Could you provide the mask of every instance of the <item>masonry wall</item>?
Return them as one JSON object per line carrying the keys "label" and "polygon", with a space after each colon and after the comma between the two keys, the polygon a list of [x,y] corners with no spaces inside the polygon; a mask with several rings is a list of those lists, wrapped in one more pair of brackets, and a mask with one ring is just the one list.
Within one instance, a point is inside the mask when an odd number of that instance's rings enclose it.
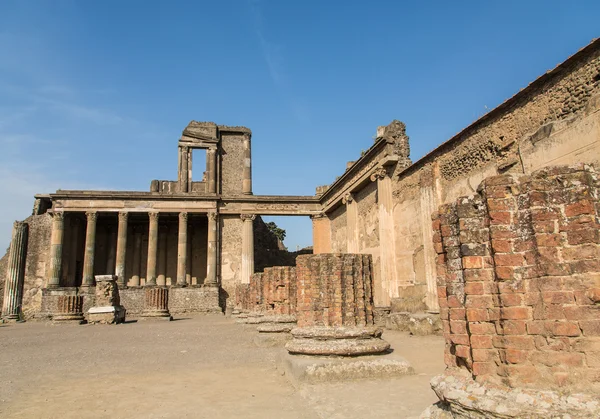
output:
{"label": "masonry wall", "polygon": [[600,179],[597,172],[589,166],[580,165],[569,167],[551,167],[539,170],[530,175],[504,175],[488,178],[482,183],[479,193],[441,206],[433,221],[434,244],[437,255],[438,293],[446,342],[445,359],[447,366],[466,369],[478,380],[498,382],[515,387],[558,388],[597,392],[600,387]]}
{"label": "masonry wall", "polygon": [[236,195],[242,193],[243,170],[244,164],[243,139],[243,134],[235,134],[225,132],[221,134],[220,155],[221,193],[224,195]]}
{"label": "masonry wall", "polygon": [[[423,290],[423,298],[429,309],[437,310],[437,299],[435,287],[435,256],[431,243],[431,232],[428,226],[431,214],[442,204],[455,201],[458,197],[474,193],[478,185],[487,177],[507,173],[529,174],[545,166],[583,162],[600,165],[600,41],[596,41],[551,72],[545,75],[408,168],[397,167],[392,174],[394,227],[398,291],[390,288],[388,297],[375,293],[375,305],[386,305],[390,298],[402,295],[406,287],[418,286]],[[348,236],[345,220],[346,211],[344,204],[332,208],[328,213],[332,251],[346,251]],[[336,185],[323,202],[327,206],[329,197],[343,190],[351,190],[358,196],[375,185],[358,176],[350,178],[345,183]],[[375,291],[380,287],[379,268],[377,264],[380,243],[362,241],[367,245],[359,250],[372,254],[375,262]],[[354,163],[367,169],[376,167],[377,159],[383,159],[381,154],[370,157],[368,151],[366,157]],[[377,217],[363,217],[362,233],[375,229]]]}

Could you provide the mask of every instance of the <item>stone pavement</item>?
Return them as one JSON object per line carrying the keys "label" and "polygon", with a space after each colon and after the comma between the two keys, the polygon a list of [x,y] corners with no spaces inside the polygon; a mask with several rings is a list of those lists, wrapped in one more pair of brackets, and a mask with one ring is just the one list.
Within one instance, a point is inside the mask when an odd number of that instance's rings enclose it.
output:
{"label": "stone pavement", "polygon": [[437,398],[428,385],[430,378],[443,371],[443,339],[435,336],[412,337],[402,332],[385,331],[384,335],[394,348],[412,364],[416,371],[416,375],[395,379],[308,385],[296,388],[290,384],[277,364],[283,348],[258,348],[251,342],[256,334],[255,327],[241,325],[221,316],[196,316],[163,323],[130,322],[120,325],[55,325],[33,322],[0,326],[0,418],[220,418],[350,418],[383,417],[406,418],[416,417]]}

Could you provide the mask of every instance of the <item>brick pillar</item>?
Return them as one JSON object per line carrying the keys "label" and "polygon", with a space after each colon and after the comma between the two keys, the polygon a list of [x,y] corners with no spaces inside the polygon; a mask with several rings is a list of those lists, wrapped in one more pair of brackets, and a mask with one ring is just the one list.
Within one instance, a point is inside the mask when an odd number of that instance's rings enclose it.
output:
{"label": "brick pillar", "polygon": [[64,232],[64,212],[52,212],[52,229],[51,238],[50,261],[50,273],[47,285],[47,288],[56,288],[60,287],[61,274],[62,268],[62,256]]}
{"label": "brick pillar", "polygon": [[82,286],[87,287],[94,286],[94,269],[95,255],[96,233],[97,212],[86,212],[87,221],[86,228],[86,232],[83,274]]}
{"label": "brick pillar", "polygon": [[26,261],[27,253],[28,231],[28,224],[23,222],[15,222],[13,226],[12,240],[10,245],[2,310],[2,318],[8,320],[20,320],[22,317],[22,303]]}
{"label": "brick pillar", "polygon": [[128,212],[119,212],[118,217],[118,228],[116,250],[116,259],[115,274],[117,278],[118,287],[123,288],[127,285],[125,275],[126,252],[127,246]]}
{"label": "brick pillar", "polygon": [[57,305],[58,309],[57,313],[52,317],[52,320],[57,321],[73,321],[80,322],[84,321],[83,310],[83,296],[79,295],[58,295],[58,301]]}
{"label": "brick pillar", "polygon": [[169,312],[168,306],[169,288],[156,286],[154,287],[145,287],[144,309],[142,316],[145,318],[163,318],[171,321],[171,316]]}

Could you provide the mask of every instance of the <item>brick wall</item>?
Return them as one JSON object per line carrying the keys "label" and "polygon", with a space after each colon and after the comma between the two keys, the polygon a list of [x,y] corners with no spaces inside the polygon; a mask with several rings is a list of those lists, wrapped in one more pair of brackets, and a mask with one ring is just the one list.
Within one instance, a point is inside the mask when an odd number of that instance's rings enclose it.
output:
{"label": "brick wall", "polygon": [[279,266],[267,268],[261,273],[254,273],[251,277],[250,284],[239,284],[236,291],[236,307],[253,312],[262,312],[275,315],[280,314],[294,314],[296,311],[296,268],[288,266]]}
{"label": "brick wall", "polygon": [[433,218],[434,245],[437,256],[438,292],[446,342],[445,361],[448,366],[466,368],[476,379],[499,382],[512,386],[532,386],[545,388],[568,387],[588,390],[592,387],[600,387],[600,211],[598,174],[589,166],[580,166],[546,168],[527,176],[505,175],[490,177],[481,184],[478,195],[460,198],[455,202],[441,206]]}

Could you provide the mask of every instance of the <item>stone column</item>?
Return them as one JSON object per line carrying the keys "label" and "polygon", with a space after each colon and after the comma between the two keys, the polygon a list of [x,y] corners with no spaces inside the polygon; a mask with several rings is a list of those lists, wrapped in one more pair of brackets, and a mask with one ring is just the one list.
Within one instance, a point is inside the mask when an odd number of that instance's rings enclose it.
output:
{"label": "stone column", "polygon": [[243,178],[242,193],[250,195],[252,194],[252,184],[251,161],[251,137],[249,133],[244,134],[243,147],[244,158],[243,169]]}
{"label": "stone column", "polygon": [[159,213],[155,212],[151,212],[149,215],[149,231],[148,250],[147,265],[146,286],[156,286],[157,247],[158,243],[158,225]]}
{"label": "stone column", "polygon": [[64,212],[53,212],[52,215],[53,219],[52,224],[50,257],[50,273],[47,285],[47,288],[56,288],[60,287],[60,282],[62,266],[62,256],[64,232]]}
{"label": "stone column", "polygon": [[187,285],[193,285],[193,278],[192,274],[193,270],[193,248],[192,243],[194,239],[194,226],[188,224],[187,237],[187,256],[186,271],[185,280]]}
{"label": "stone column", "polygon": [[177,271],[177,286],[186,286],[186,276],[187,260],[188,254],[187,255],[188,242],[187,234],[188,224],[188,212],[181,212],[179,215],[178,244]]}
{"label": "stone column", "polygon": [[242,255],[241,278],[241,284],[249,284],[251,275],[254,273],[254,245],[253,222],[256,217],[254,214],[241,214],[240,216],[243,221],[242,234]]}
{"label": "stone column", "polygon": [[348,193],[342,198],[342,202],[346,205],[347,229],[347,253],[359,253],[359,242],[358,219],[358,211],[357,204],[352,193]]}
{"label": "stone column", "polygon": [[217,277],[217,250],[218,242],[217,244],[218,232],[218,215],[215,211],[208,213],[208,235],[207,260],[207,277],[205,283],[206,286],[218,286]]}
{"label": "stone column", "polygon": [[189,167],[188,169],[189,161],[189,147],[180,147],[180,174],[179,172],[180,192],[183,193],[187,193],[189,189],[188,190],[189,184]]}
{"label": "stone column", "polygon": [[212,147],[207,150],[206,154],[207,172],[208,183],[207,186],[207,193],[216,193],[216,161],[217,151],[216,147]]}
{"label": "stone column", "polygon": [[115,274],[117,277],[117,282],[119,287],[122,288],[126,286],[125,269],[126,257],[127,241],[128,219],[128,212],[119,212],[118,217],[119,220],[118,225],[117,248]]}
{"label": "stone column", "polygon": [[65,253],[65,258],[68,258],[68,269],[66,275],[66,284],[63,286],[76,286],[77,282],[76,273],[76,266],[78,249],[79,239],[79,229],[80,221],[77,217],[70,216],[69,221],[71,232],[69,242],[66,246],[69,248],[68,257]]}
{"label": "stone column", "polygon": [[28,230],[28,224],[23,222],[14,222],[13,231],[10,247],[2,310],[2,318],[9,320],[20,320],[22,312],[22,302],[26,260],[27,252]]}
{"label": "stone column", "polygon": [[111,226],[107,226],[107,249],[106,270],[107,274],[111,275],[115,275],[115,267],[117,244],[117,231],[114,227],[114,225],[109,225]]}
{"label": "stone column", "polygon": [[136,287],[140,286],[141,267],[142,235],[141,226],[133,226],[134,242],[133,266],[132,277],[132,286]]}
{"label": "stone column", "polygon": [[380,266],[381,274],[381,295],[382,301],[376,302],[384,306],[389,306],[391,298],[395,298],[399,296],[398,283],[398,278],[396,268],[396,260],[395,235],[393,213],[392,186],[392,181],[386,169],[382,167],[376,170],[371,176],[371,181],[377,181],[377,194],[379,217],[380,256],[381,260]]}
{"label": "stone column", "polygon": [[166,286],[166,276],[167,254],[167,242],[168,226],[165,224],[160,224],[158,231],[159,236],[158,255],[158,271],[157,278],[156,282],[158,286]]}
{"label": "stone column", "polygon": [[57,305],[58,309],[57,313],[53,315],[52,320],[57,321],[74,321],[80,323],[84,322],[83,309],[83,295],[59,295]]}
{"label": "stone column", "polygon": [[82,286],[87,287],[94,286],[94,263],[95,253],[96,231],[97,212],[86,212],[87,222],[84,261],[83,275]]}

